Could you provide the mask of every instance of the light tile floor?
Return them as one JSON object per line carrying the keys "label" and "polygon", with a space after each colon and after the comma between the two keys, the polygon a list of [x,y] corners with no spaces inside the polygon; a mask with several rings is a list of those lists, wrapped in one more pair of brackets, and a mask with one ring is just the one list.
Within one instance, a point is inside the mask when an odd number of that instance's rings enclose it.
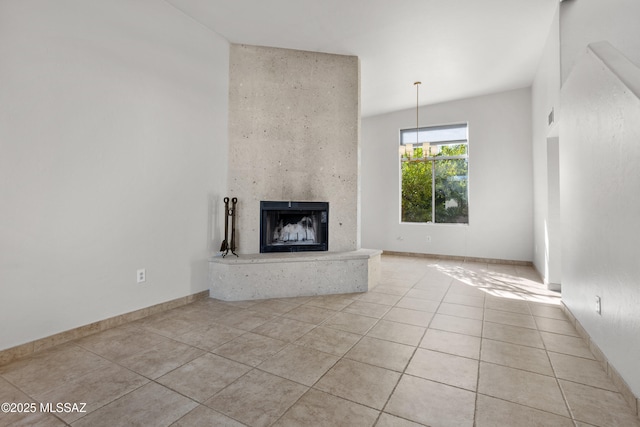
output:
{"label": "light tile floor", "polygon": [[[36,403],[36,413],[0,414],[0,425],[71,426],[351,426],[640,426],[639,421],[559,308],[559,295],[546,290],[531,267],[431,260],[424,258],[382,256],[382,282],[367,293],[224,303],[210,298],[66,344],[0,368],[0,402]],[[40,412],[40,403],[86,403],[86,412]]]}

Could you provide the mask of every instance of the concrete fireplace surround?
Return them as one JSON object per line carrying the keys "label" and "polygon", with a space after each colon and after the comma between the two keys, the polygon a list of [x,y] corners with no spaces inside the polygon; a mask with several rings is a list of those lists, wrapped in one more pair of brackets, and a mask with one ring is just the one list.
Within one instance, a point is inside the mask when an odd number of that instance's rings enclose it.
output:
{"label": "concrete fireplace surround", "polygon": [[[237,300],[339,293],[364,292],[377,280],[381,251],[360,249],[360,106],[359,62],[357,57],[256,46],[230,45],[229,113],[229,164],[228,169],[229,197],[238,197],[236,242],[239,256],[215,257],[210,260],[210,296],[224,300]],[[329,202],[329,252],[259,254],[260,200],[277,201],[316,201]]]}

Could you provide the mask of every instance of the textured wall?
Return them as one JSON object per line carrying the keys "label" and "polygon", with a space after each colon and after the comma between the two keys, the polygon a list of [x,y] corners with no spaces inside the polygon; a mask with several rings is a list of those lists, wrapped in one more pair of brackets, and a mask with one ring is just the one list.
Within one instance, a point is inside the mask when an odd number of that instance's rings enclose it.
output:
{"label": "textured wall", "polygon": [[[632,85],[626,86],[593,52],[584,55],[577,63],[562,89],[562,103],[563,115],[560,124],[560,166],[562,234],[562,295],[565,303],[615,368],[620,373],[636,395],[640,397],[640,372],[638,368],[638,356],[640,352],[640,317],[637,310],[640,305],[640,288],[637,281],[640,276],[638,219],[640,215],[640,176],[637,171],[640,160],[640,97],[640,70],[606,44],[599,44],[597,53],[610,62],[616,72],[633,77]],[[602,314],[598,315],[595,310],[595,296],[601,296]],[[635,94],[629,87],[635,87]]]}
{"label": "textured wall", "polygon": [[607,41],[620,51],[636,65],[640,65],[640,28],[638,24],[640,15],[640,2],[636,0],[581,0],[577,1],[565,1],[560,4],[560,18],[561,62],[562,82],[566,80],[574,65],[583,55],[588,44],[601,41]]}
{"label": "textured wall", "polygon": [[359,208],[359,65],[357,57],[254,46],[232,45],[230,55],[229,120],[229,196],[238,198],[237,240],[239,253],[259,253],[259,204],[260,200],[328,201],[330,205],[329,251],[349,251],[359,248],[358,212]]}

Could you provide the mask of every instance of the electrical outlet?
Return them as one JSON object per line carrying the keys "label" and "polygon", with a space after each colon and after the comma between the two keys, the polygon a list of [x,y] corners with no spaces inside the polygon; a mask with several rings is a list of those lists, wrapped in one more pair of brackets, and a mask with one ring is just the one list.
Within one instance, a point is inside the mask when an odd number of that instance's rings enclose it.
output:
{"label": "electrical outlet", "polygon": [[426,241],[427,243],[431,243],[431,236],[429,235],[426,236]]}
{"label": "electrical outlet", "polygon": [[596,296],[595,299],[595,309],[597,314],[601,314],[601,298],[598,296]]}
{"label": "electrical outlet", "polygon": [[146,269],[138,269],[137,272],[137,283],[142,283],[146,281]]}

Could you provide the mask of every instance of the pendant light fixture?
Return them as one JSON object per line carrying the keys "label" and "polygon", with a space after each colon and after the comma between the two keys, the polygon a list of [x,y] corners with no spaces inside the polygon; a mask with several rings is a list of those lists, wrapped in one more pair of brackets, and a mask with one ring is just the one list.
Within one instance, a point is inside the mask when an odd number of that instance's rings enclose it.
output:
{"label": "pendant light fixture", "polygon": [[425,142],[421,144],[419,137],[420,132],[419,121],[419,87],[422,83],[419,81],[417,81],[413,83],[416,88],[416,124],[415,129],[416,137],[415,142],[409,143],[405,143],[401,144],[400,149],[400,154],[401,160],[405,161],[415,159],[414,154],[414,148],[422,148],[422,157],[427,158],[429,154],[429,144]]}

